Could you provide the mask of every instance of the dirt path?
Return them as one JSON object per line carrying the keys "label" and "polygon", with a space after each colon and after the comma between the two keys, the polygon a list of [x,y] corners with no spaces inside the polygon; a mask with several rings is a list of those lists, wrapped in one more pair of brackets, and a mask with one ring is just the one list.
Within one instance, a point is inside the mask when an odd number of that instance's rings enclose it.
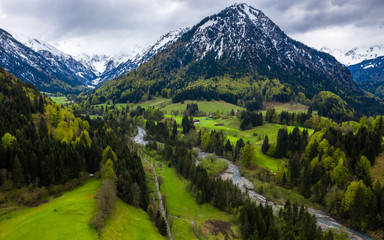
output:
{"label": "dirt path", "polygon": [[170,240],[173,240],[172,234],[167,220],[163,204],[161,193],[159,187],[159,185],[157,177],[156,171],[153,165],[140,154],[138,153],[139,156],[147,163],[151,166],[154,176],[157,193],[159,198],[160,208],[161,213],[165,221],[167,229],[168,236]]}

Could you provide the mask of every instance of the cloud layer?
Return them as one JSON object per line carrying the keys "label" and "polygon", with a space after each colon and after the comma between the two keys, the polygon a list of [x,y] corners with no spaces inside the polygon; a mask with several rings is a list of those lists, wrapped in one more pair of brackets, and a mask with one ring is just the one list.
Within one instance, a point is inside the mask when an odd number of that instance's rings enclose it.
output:
{"label": "cloud layer", "polygon": [[[18,0],[0,0],[0,27],[12,32],[35,36],[58,46],[70,46],[69,42],[79,42],[80,47],[86,52],[105,53],[109,54],[123,50],[128,51],[138,48],[142,48],[155,42],[162,34],[183,26],[192,26],[205,17],[218,12],[233,3],[233,1],[223,0],[133,0],[126,1],[120,0],[37,0],[32,1]],[[377,44],[384,44],[384,0],[307,0],[303,1],[291,0],[247,0],[246,3],[262,11],[284,30],[290,36],[314,47],[346,48],[356,46],[367,46]]]}

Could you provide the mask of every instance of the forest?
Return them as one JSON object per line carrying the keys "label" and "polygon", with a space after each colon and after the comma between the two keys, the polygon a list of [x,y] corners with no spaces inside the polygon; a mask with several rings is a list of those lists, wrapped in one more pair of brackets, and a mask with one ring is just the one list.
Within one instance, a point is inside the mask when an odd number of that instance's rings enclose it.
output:
{"label": "forest", "polygon": [[[1,143],[0,148],[0,203],[4,205],[15,203],[27,206],[46,201],[50,196],[81,186],[88,181],[90,174],[102,182],[95,198],[98,209],[89,220],[100,236],[113,214],[119,199],[148,213],[148,217],[163,236],[167,236],[166,223],[173,220],[169,213],[164,220],[152,197],[151,179],[146,172],[142,157],[136,152],[143,151],[155,158],[157,162],[173,169],[187,184],[187,190],[199,205],[208,204],[236,219],[232,224],[238,226],[240,239],[345,239],[344,235],[337,232],[321,230],[314,216],[308,213],[305,203],[317,204],[335,218],[362,232],[381,230],[384,226],[384,200],[382,183],[372,178],[372,169],[382,151],[382,139],[384,132],[384,121],[382,116],[372,117],[362,117],[355,121],[359,115],[338,97],[326,92],[319,93],[306,111],[297,112],[276,110],[271,107],[258,112],[266,95],[244,102],[244,110],[212,113],[208,121],[221,122],[237,127],[236,134],[227,130],[223,124],[209,128],[197,125],[196,118],[204,123],[198,102],[188,103],[181,115],[170,116],[159,108],[127,105],[91,104],[86,98],[78,104],[62,105],[55,103],[30,84],[23,83],[4,70],[0,68],[0,119],[3,123],[0,128]],[[225,180],[209,174],[206,165],[196,165],[197,149],[227,159],[241,168],[241,172],[255,182],[263,181],[275,188],[281,188],[301,196],[305,199],[298,202],[285,198],[283,207],[277,211],[266,205],[256,203],[229,180]],[[148,143],[144,149],[131,143],[130,139],[137,133],[137,126],[143,126],[147,133],[146,139]],[[276,172],[256,165],[260,157],[282,162]],[[260,129],[276,126],[275,134]],[[263,188],[256,188],[258,192],[263,193]],[[251,137],[241,133],[254,133]],[[255,129],[261,133],[256,135]]]}

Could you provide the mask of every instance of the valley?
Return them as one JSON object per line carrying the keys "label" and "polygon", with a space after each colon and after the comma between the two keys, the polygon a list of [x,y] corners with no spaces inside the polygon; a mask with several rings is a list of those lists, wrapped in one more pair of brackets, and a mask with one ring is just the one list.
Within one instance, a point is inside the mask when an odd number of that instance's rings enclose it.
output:
{"label": "valley", "polygon": [[[384,239],[384,155],[383,47],[371,38],[361,39],[357,48],[353,39],[345,40],[357,26],[362,29],[376,14],[366,17],[359,22],[351,18],[340,20],[355,12],[345,8],[356,4],[331,1],[322,5],[322,12],[316,4],[290,2],[258,5],[265,8],[265,12],[245,3],[235,3],[223,7],[223,3],[199,3],[201,9],[187,1],[172,5],[143,2],[133,8],[131,2],[104,2],[100,4],[95,0],[95,7],[85,3],[59,20],[72,28],[54,22],[34,28],[39,37],[26,36],[9,26],[0,27],[0,239],[89,239],[252,240],[260,239],[367,240]],[[314,48],[325,44],[341,27],[333,22],[345,24],[338,36],[345,43],[336,47]],[[54,16],[73,8],[67,3],[55,3]],[[358,8],[361,13],[381,9],[367,4]],[[0,19],[9,19],[2,11],[12,11],[0,2]],[[175,28],[155,40],[154,35],[171,27]],[[87,5],[87,14],[75,17]],[[306,39],[315,28],[316,33],[311,41]],[[313,9],[318,12],[301,19]],[[176,26],[188,22],[190,27]],[[166,28],[158,24],[166,20]],[[153,13],[164,7],[169,10]],[[15,26],[25,18],[20,16]],[[363,47],[363,40],[371,45]]]}

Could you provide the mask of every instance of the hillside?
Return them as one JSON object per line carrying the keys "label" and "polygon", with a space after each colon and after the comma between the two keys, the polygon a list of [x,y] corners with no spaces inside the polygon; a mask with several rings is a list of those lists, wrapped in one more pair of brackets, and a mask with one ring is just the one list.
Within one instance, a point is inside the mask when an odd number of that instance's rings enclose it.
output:
{"label": "hillside", "polygon": [[384,96],[384,85],[383,87],[384,79],[384,56],[369,60],[366,60],[362,62],[348,67],[353,75],[353,80],[363,89],[381,98]]}
{"label": "hillside", "polygon": [[262,12],[244,4],[235,4],[214,15],[207,17],[183,34],[179,40],[169,46],[140,67],[121,78],[109,82],[96,91],[89,100],[96,103],[111,99],[115,102],[137,102],[153,95],[161,95],[177,102],[189,99],[193,100],[206,99],[224,100],[231,103],[244,105],[251,109],[259,109],[262,101],[279,101],[284,102],[295,99],[310,98],[324,89],[338,94],[353,107],[364,113],[370,113],[382,110],[382,105],[375,102],[375,109],[362,108],[367,102],[376,100],[367,98],[352,80],[349,70],[343,66],[333,57],[325,53],[314,50],[290,38]]}
{"label": "hillside", "polygon": [[[48,193],[46,188],[56,186],[48,192],[52,194],[81,184],[85,177],[100,170],[107,160],[106,157],[111,155],[120,157],[114,161],[116,174],[123,176],[117,182],[118,196],[131,204],[133,200],[131,194],[132,188],[142,190],[137,198],[141,207],[145,210],[148,203],[146,180],[140,160],[135,153],[131,152],[126,145],[124,135],[133,131],[128,123],[120,121],[118,116],[108,123],[93,121],[81,117],[72,110],[53,102],[38,91],[33,85],[22,82],[13,75],[0,68],[0,119],[1,123],[0,128],[0,167],[2,174],[0,181],[0,204],[11,205],[17,203],[21,205],[29,205],[46,199]],[[119,126],[119,131],[112,131],[111,129]],[[29,186],[22,191],[17,190]],[[126,175],[131,176],[126,180]],[[121,119],[125,116],[120,114]]]}

